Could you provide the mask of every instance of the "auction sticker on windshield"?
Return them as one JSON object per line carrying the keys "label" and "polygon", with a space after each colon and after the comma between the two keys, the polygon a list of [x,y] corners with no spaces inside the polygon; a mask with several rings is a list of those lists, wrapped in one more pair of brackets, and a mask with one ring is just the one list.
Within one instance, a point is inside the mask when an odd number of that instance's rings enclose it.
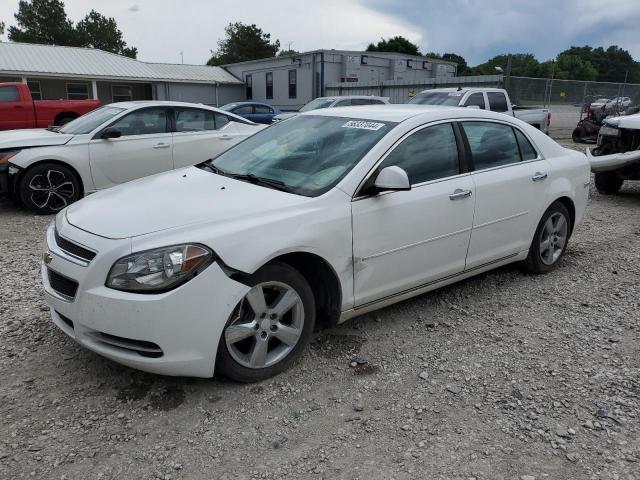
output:
{"label": "auction sticker on windshield", "polygon": [[344,128],[352,128],[361,129],[372,130],[376,131],[385,126],[386,125],[382,123],[363,121],[349,121],[341,126]]}

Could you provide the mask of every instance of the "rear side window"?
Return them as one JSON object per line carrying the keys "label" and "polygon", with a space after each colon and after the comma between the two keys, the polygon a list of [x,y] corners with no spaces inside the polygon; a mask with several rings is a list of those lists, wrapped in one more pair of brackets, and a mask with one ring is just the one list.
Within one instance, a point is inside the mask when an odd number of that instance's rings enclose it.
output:
{"label": "rear side window", "polygon": [[538,155],[536,151],[529,141],[522,132],[517,129],[514,129],[518,144],[520,149],[522,160],[532,160],[538,157]]}
{"label": "rear side window", "polygon": [[370,102],[372,104],[378,105],[379,104],[384,104],[386,103],[381,100],[375,99],[371,99]]}
{"label": "rear side window", "polygon": [[233,110],[233,112],[237,115],[248,115],[253,113],[253,106],[249,105],[244,105],[246,106],[241,106]]}
{"label": "rear side window", "polygon": [[0,102],[15,102],[19,100],[18,95],[18,90],[16,86],[5,86],[0,88]]}
{"label": "rear side window", "polygon": [[465,106],[477,106],[481,109],[485,109],[485,103],[483,93],[479,92],[478,92],[471,94],[466,101],[464,105]]}
{"label": "rear side window", "polygon": [[259,105],[255,105],[255,114],[271,114],[272,112],[270,108],[266,106]]}
{"label": "rear side window", "polygon": [[215,130],[214,112],[206,110],[190,109],[175,109],[176,132],[190,132]]}
{"label": "rear side window", "polygon": [[501,166],[520,162],[520,152],[513,129],[507,125],[490,122],[462,122],[462,126],[468,141],[475,170],[479,170]]}
{"label": "rear side window", "polygon": [[337,102],[334,106],[335,107],[351,106],[352,104],[352,100],[350,99],[344,99],[346,100],[341,100]]}
{"label": "rear side window", "polygon": [[222,128],[232,121],[231,120],[228,116],[227,116],[223,114],[215,112],[214,114],[215,120],[215,126],[216,130],[218,130]]}
{"label": "rear side window", "polygon": [[394,165],[403,168],[407,173],[411,184],[416,184],[436,179],[450,177],[459,173],[458,149],[452,125],[448,123],[425,128],[414,133],[408,137],[397,146],[382,163],[379,169]]}
{"label": "rear side window", "polygon": [[505,94],[502,92],[487,92],[487,96],[489,103],[490,110],[496,112],[504,112],[508,111],[508,106]]}

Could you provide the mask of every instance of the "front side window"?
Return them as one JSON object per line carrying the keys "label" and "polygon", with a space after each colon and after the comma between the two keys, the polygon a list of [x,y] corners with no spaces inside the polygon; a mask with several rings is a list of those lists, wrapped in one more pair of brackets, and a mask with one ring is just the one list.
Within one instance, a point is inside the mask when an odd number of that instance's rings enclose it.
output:
{"label": "front side window", "polygon": [[268,99],[272,99],[273,97],[273,72],[269,72],[265,74],[266,86],[266,98]]}
{"label": "front side window", "polygon": [[253,106],[251,105],[245,105],[238,107],[232,111],[237,115],[241,115],[239,116],[253,114]]}
{"label": "front side window", "polygon": [[505,94],[502,92],[487,92],[487,96],[489,103],[490,110],[496,112],[504,112],[508,111],[508,106]]}
{"label": "front side window", "polygon": [[18,90],[16,86],[4,86],[0,88],[0,102],[15,102],[19,101]]}
{"label": "front side window", "polygon": [[104,106],[79,117],[61,127],[58,131],[65,134],[86,134],[90,133],[113,118],[125,111],[124,109],[111,106]]}
{"label": "front side window", "polygon": [[231,176],[241,176],[246,175],[280,184],[282,188],[293,193],[312,197],[320,195],[333,188],[396,123],[392,122],[364,121],[355,119],[327,116],[302,115],[283,122],[276,123],[260,131],[218,156],[211,164],[221,174]]}
{"label": "front side window", "polygon": [[475,170],[479,170],[501,166],[520,162],[521,158],[517,141],[511,126],[498,123],[477,121],[479,122],[462,122],[462,126],[468,141],[474,167]]}
{"label": "front side window", "polygon": [[114,103],[117,102],[132,101],[132,93],[131,86],[123,85],[112,85],[112,100]]}
{"label": "front side window", "polygon": [[214,112],[206,110],[190,109],[174,109],[176,132],[191,132],[215,130]]}
{"label": "front side window", "polygon": [[272,114],[272,111],[270,107],[262,105],[255,105],[255,114],[265,115],[268,114]]}
{"label": "front side window", "polygon": [[289,98],[293,99],[297,97],[297,71],[295,70],[290,70],[288,73],[288,77],[289,83],[288,87],[289,93],[288,91]]}
{"label": "front side window", "polygon": [[464,106],[477,106],[481,109],[485,109],[485,103],[483,93],[479,92],[477,92],[470,95],[465,102]]}
{"label": "front side window", "polygon": [[89,99],[89,95],[88,84],[80,83],[67,83],[67,98],[70,100],[80,100]]}
{"label": "front side window", "polygon": [[163,133],[167,132],[167,111],[163,108],[149,108],[135,111],[119,120],[110,126],[121,131],[121,136],[130,136]]}
{"label": "front side window", "polygon": [[400,143],[386,158],[379,166],[379,170],[389,166],[397,166],[405,170],[412,185],[432,180],[453,176],[460,173],[459,168],[458,150],[452,124],[446,123],[425,128],[412,134]]}
{"label": "front side window", "polygon": [[252,75],[248,74],[250,75],[246,75],[245,79],[246,91],[246,96],[247,100],[251,100],[252,98]]}

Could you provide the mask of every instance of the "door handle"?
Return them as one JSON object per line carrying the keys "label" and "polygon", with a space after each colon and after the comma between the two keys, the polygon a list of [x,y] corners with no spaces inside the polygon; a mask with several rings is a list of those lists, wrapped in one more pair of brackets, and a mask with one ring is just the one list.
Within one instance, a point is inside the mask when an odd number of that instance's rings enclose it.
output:
{"label": "door handle", "polygon": [[170,147],[170,144],[164,143],[158,143],[152,148],[157,149],[162,149]]}
{"label": "door handle", "polygon": [[467,198],[471,196],[473,191],[469,190],[456,189],[453,193],[448,196],[452,200],[457,200]]}
{"label": "door handle", "polygon": [[539,172],[537,172],[533,175],[532,180],[532,181],[536,182],[544,180],[548,177],[548,175],[545,171],[545,173]]}

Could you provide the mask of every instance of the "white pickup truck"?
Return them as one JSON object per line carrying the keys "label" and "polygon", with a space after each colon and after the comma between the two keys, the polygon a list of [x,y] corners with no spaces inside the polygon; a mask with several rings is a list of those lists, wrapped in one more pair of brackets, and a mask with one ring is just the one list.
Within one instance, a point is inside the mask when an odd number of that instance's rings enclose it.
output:
{"label": "white pickup truck", "polygon": [[413,97],[409,103],[413,104],[434,105],[445,105],[478,108],[499,112],[515,117],[531,125],[548,134],[551,116],[548,109],[532,107],[520,107],[512,104],[508,94],[505,89],[491,88],[464,88],[444,88],[425,90]]}

